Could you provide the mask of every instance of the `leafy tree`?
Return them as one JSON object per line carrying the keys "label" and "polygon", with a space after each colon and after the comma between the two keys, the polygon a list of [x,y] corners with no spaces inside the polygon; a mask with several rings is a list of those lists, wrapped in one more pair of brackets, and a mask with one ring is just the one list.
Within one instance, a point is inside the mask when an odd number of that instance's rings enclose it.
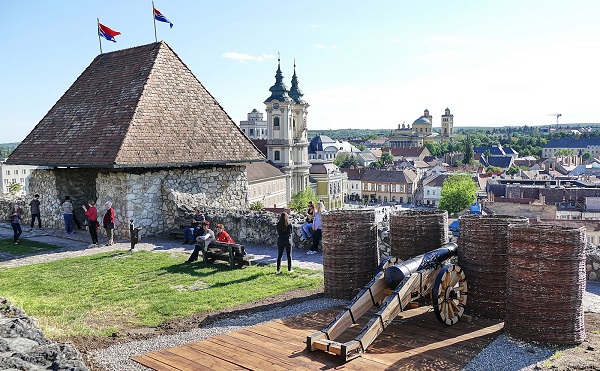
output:
{"label": "leafy tree", "polygon": [[463,163],[468,164],[472,163],[474,158],[474,154],[473,145],[469,134],[467,134],[466,137],[463,142],[464,148],[464,158]]}
{"label": "leafy tree", "polygon": [[254,201],[256,202],[252,202],[249,207],[251,209],[249,210],[259,211],[264,209],[264,205],[259,201]]}
{"label": "leafy tree", "polygon": [[351,166],[355,166],[355,167],[359,165],[358,161],[355,156],[349,153],[343,152],[337,155],[335,161],[334,159],[334,164],[341,168],[350,168]]}
{"label": "leafy tree", "polygon": [[373,168],[378,169],[380,169],[385,166],[381,160],[376,161],[372,162],[370,166]]}
{"label": "leafy tree", "polygon": [[22,186],[18,183],[14,182],[9,185],[9,192],[13,195],[14,195],[22,190]]}
{"label": "leafy tree", "polygon": [[488,166],[490,167],[486,168],[486,174],[490,175],[491,174],[500,174],[503,172],[501,168],[496,166]]}
{"label": "leafy tree", "polygon": [[297,212],[302,212],[308,208],[308,202],[313,200],[313,203],[316,203],[316,197],[312,189],[313,188],[307,188],[303,191],[300,191],[291,196],[291,200],[288,204],[289,208]]}
{"label": "leafy tree", "polygon": [[513,175],[517,174],[522,170],[527,170],[527,167],[521,166],[514,166],[514,165],[510,167],[506,172],[507,175]]}
{"label": "leafy tree", "polygon": [[592,154],[588,152],[585,152],[582,156],[582,158],[584,161],[589,159],[592,158]]}
{"label": "leafy tree", "polygon": [[393,154],[392,156],[390,152],[383,152],[380,161],[384,164],[389,164],[393,163],[394,159]]}
{"label": "leafy tree", "polygon": [[477,186],[469,174],[456,174],[445,179],[442,187],[441,196],[439,204],[439,208],[445,210],[453,214],[465,209],[476,200],[476,196]]}
{"label": "leafy tree", "polygon": [[573,156],[574,156],[574,154],[573,150],[569,149],[562,149],[558,151],[553,155],[556,157]]}

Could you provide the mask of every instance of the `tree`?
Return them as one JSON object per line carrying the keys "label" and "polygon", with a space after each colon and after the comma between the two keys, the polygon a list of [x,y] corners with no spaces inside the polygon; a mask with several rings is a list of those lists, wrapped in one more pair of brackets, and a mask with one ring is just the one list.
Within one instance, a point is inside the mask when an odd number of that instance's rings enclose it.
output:
{"label": "tree", "polygon": [[466,137],[463,142],[464,150],[464,158],[463,163],[468,164],[472,163],[474,158],[474,152],[473,147],[469,133],[468,135],[467,133]]}
{"label": "tree", "polygon": [[381,156],[380,160],[384,165],[386,164],[390,164],[394,162],[394,159],[393,154],[392,156],[390,152],[383,152]]}
{"label": "tree", "polygon": [[349,153],[343,152],[337,155],[335,161],[334,159],[334,164],[341,168],[349,168],[353,166],[355,167],[359,165],[358,161],[355,156]]}
{"label": "tree", "polygon": [[22,186],[18,183],[14,182],[9,185],[9,191],[11,195],[14,195],[22,190]]}
{"label": "tree", "polygon": [[264,205],[259,201],[254,201],[256,202],[252,202],[249,207],[251,209],[249,210],[260,211],[264,209]]}
{"label": "tree", "polygon": [[314,202],[312,203],[316,203],[316,197],[312,189],[313,188],[307,188],[303,191],[300,191],[292,195],[291,200],[288,204],[289,208],[297,212],[301,212],[307,209],[309,200]]}
{"label": "tree", "polygon": [[573,150],[569,149],[560,149],[562,150],[558,150],[554,155],[554,157],[561,157],[570,156],[574,156],[574,154]]}
{"label": "tree", "polygon": [[592,154],[588,152],[585,152],[582,156],[582,158],[584,161],[589,159],[592,158]]}
{"label": "tree", "polygon": [[465,209],[476,200],[476,196],[477,186],[469,174],[456,174],[445,179],[442,187],[441,196],[439,204],[439,208],[445,210],[453,214]]}
{"label": "tree", "polygon": [[490,166],[488,167],[487,167],[485,172],[489,175],[494,174],[500,174],[503,172],[501,168],[496,166]]}

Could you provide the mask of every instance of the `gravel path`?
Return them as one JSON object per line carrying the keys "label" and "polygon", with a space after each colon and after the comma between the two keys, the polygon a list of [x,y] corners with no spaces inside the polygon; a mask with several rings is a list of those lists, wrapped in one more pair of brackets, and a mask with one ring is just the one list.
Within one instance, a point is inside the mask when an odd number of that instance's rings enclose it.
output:
{"label": "gravel path", "polygon": [[[121,371],[134,370],[146,370],[146,368],[129,359],[133,356],[197,341],[275,319],[288,317],[346,303],[337,300],[317,299],[307,301],[300,304],[262,312],[241,318],[224,320],[203,328],[197,328],[190,331],[166,336],[160,336],[144,341],[136,341],[112,346],[106,349],[93,351],[91,355],[97,363],[109,370]],[[504,335],[500,336],[466,366],[464,370],[534,370],[536,363],[548,359],[557,350],[549,347],[542,347],[516,341]],[[26,228],[22,238],[63,246],[63,248],[52,253],[29,256],[24,258],[15,258],[5,255],[0,255],[0,269],[55,260],[70,257],[95,254],[110,249],[106,247],[86,249],[90,236],[83,230],[69,236],[58,230],[38,230],[30,231]],[[136,250],[192,252],[192,245],[183,245],[177,240],[154,237],[145,239],[136,246]],[[600,282],[588,281],[587,290],[584,296],[584,308],[586,312],[600,313]],[[247,252],[263,263],[276,263],[277,248],[273,246],[245,245]],[[302,251],[296,251],[293,255],[293,266],[322,270],[322,254],[307,255]],[[7,223],[0,223],[0,238],[12,238],[12,231]],[[129,250],[130,246],[128,241],[121,241],[109,248],[113,250]]]}

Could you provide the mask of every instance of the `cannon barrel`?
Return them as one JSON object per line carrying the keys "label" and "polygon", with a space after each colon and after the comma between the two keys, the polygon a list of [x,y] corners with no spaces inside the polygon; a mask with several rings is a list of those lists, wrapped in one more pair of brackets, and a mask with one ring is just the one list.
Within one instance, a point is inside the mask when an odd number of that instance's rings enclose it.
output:
{"label": "cannon barrel", "polygon": [[444,261],[457,254],[458,247],[456,243],[450,242],[439,248],[428,252],[395,265],[390,266],[385,270],[384,277],[387,287],[394,290],[402,281],[406,277],[408,277],[414,273],[424,269],[430,269],[444,262]]}

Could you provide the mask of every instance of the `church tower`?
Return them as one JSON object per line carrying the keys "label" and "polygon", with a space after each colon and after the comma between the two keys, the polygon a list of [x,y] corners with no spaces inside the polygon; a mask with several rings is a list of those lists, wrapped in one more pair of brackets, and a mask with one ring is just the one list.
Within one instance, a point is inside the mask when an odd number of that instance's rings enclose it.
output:
{"label": "church tower", "polygon": [[441,132],[442,136],[442,140],[446,142],[450,140],[453,136],[453,116],[450,112],[449,108],[445,108],[445,113],[443,116],[442,114]]}
{"label": "church tower", "polygon": [[291,200],[291,196],[299,191],[304,190],[308,184],[308,178],[310,165],[308,161],[308,147],[306,123],[306,119],[308,104],[302,100],[303,94],[299,88],[294,66],[294,75],[292,81],[292,88],[288,93],[280,67],[280,59],[278,59],[278,67],[275,77],[275,84],[270,88],[271,94],[265,101],[267,116],[267,129],[268,137],[266,145],[267,149],[267,159],[287,175],[287,201]]}
{"label": "church tower", "polygon": [[427,108],[424,111],[424,113],[423,117],[427,119],[431,124],[433,124],[432,115],[431,117],[429,110]]}

